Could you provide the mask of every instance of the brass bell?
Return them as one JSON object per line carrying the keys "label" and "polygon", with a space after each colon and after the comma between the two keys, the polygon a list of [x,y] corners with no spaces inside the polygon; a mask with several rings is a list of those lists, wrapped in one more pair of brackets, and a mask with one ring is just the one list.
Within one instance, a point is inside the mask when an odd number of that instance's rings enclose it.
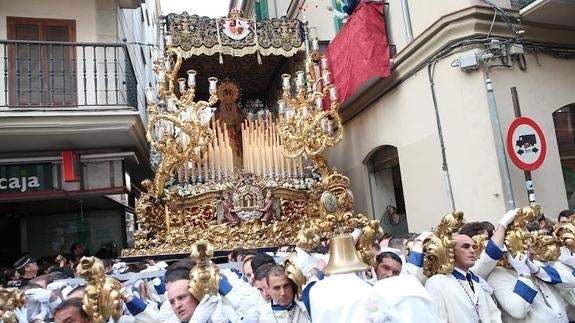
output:
{"label": "brass bell", "polygon": [[323,271],[327,275],[348,273],[365,271],[369,269],[368,265],[362,262],[351,235],[339,235],[341,236],[331,237],[330,242],[329,253],[330,255],[328,263]]}

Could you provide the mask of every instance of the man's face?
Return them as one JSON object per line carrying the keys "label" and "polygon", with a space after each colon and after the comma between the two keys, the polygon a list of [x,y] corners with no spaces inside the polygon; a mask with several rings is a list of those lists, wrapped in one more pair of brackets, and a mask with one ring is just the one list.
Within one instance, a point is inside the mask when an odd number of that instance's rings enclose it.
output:
{"label": "man's face", "polygon": [[561,224],[565,223],[569,223],[570,222],[569,217],[567,217],[563,216],[559,218],[559,223]]}
{"label": "man's face", "polygon": [[397,276],[400,274],[402,268],[402,264],[397,262],[394,260],[390,258],[384,258],[376,267],[376,271],[377,279],[379,280],[390,277]]}
{"label": "man's face", "polygon": [[74,249],[73,251],[73,255],[75,256],[79,256],[83,255],[84,251],[82,246],[81,245],[77,245]]}
{"label": "man's face", "polygon": [[476,260],[475,251],[475,244],[472,238],[466,235],[460,234],[455,237],[456,245],[454,250],[455,266],[463,270],[467,270],[473,266]]}
{"label": "man's face", "polygon": [[281,276],[275,276],[271,275],[268,279],[268,292],[275,303],[280,305],[285,306],[289,305],[292,301],[294,297],[293,287],[292,283],[285,274]]}
{"label": "man's face", "polygon": [[174,281],[166,283],[166,288],[169,301],[173,311],[176,315],[181,321],[189,321],[193,314],[195,309],[198,304],[197,300],[188,292],[188,288],[189,280],[185,280],[180,280]]}
{"label": "man's face", "polygon": [[243,270],[244,274],[248,280],[248,282],[252,287],[253,285],[253,271],[251,265],[251,258],[250,258],[243,263]]}
{"label": "man's face", "polygon": [[265,278],[258,280],[254,280],[254,285],[258,290],[263,299],[268,303],[271,302],[272,298],[268,291],[268,286]]}
{"label": "man's face", "polygon": [[36,262],[31,262],[27,264],[25,268],[26,272],[32,275],[36,275],[38,271],[38,267]]}
{"label": "man's face", "polygon": [[88,323],[91,321],[88,319],[82,318],[81,314],[77,308],[71,306],[57,312],[54,317],[54,322],[57,323]]}

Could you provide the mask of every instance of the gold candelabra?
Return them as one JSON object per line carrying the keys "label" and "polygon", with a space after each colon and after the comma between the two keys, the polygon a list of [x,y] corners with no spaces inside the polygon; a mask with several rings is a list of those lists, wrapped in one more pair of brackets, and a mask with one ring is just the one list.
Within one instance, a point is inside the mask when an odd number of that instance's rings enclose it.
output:
{"label": "gold candelabra", "polygon": [[312,49],[305,61],[305,71],[297,71],[295,79],[295,96],[292,96],[291,75],[283,73],[282,78],[283,96],[278,102],[279,117],[278,122],[278,130],[282,143],[282,150],[285,156],[293,158],[303,155],[316,161],[323,176],[330,174],[322,154],[325,149],[340,142],[343,136],[343,126],[338,112],[339,106],[336,87],[331,82],[327,56],[319,56],[319,49],[317,45],[317,40],[314,39]]}
{"label": "gold candelabra", "polygon": [[146,136],[152,147],[163,155],[158,167],[154,183],[154,192],[159,197],[163,192],[166,180],[182,169],[187,170],[190,164],[206,162],[209,146],[214,137],[214,133],[210,126],[210,121],[215,110],[214,105],[218,102],[217,89],[218,78],[209,77],[209,100],[195,102],[196,70],[187,70],[187,78],[178,78],[178,72],[181,66],[183,59],[181,55],[171,44],[171,36],[166,37],[166,44],[159,57],[155,60],[153,69],[156,74],[157,82],[157,92],[152,88],[147,89],[146,94],[149,118]]}

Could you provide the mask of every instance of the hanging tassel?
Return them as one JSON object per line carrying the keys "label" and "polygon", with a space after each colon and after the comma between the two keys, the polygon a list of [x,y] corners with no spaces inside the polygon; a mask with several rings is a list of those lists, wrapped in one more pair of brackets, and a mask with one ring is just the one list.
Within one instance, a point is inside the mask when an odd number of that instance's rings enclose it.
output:
{"label": "hanging tassel", "polygon": [[257,55],[257,61],[259,65],[262,65],[262,59],[260,54],[258,50]]}
{"label": "hanging tassel", "polygon": [[221,52],[219,54],[219,64],[223,64],[223,56]]}

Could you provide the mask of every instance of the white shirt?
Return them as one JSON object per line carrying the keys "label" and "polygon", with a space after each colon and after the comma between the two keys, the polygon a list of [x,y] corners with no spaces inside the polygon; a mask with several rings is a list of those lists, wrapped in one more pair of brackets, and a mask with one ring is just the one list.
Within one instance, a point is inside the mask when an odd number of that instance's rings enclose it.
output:
{"label": "white shirt", "polygon": [[570,267],[564,264],[559,261],[556,262],[551,265],[557,272],[560,277],[561,282],[557,283],[555,287],[563,297],[566,302],[571,306],[575,306],[575,279],[574,270]]}
{"label": "white shirt", "polygon": [[269,315],[270,312],[267,311],[261,314],[258,323],[310,323],[307,313],[305,309],[304,305],[296,301],[292,309],[284,309],[280,306],[271,304],[266,304],[271,310],[271,318]]}
{"label": "white shirt", "polygon": [[[501,322],[501,313],[489,295],[484,291],[479,283],[477,277],[472,281],[475,292],[471,290],[467,280],[463,280],[456,278],[457,273],[454,274],[440,274],[430,277],[426,282],[425,287],[431,298],[438,316],[441,322],[458,323],[477,323],[479,318],[483,323],[492,322]],[[459,270],[459,276],[465,276],[464,271],[455,268],[454,272]]]}
{"label": "white shirt", "polygon": [[[373,285],[373,287],[378,299],[391,308],[389,312],[389,316],[393,315],[397,318],[396,321],[403,323],[416,323],[424,321],[427,323],[436,323],[440,321],[436,316],[431,298],[421,283],[414,276],[408,275],[398,275],[400,276],[391,277],[379,280]],[[390,322],[390,319],[386,317]]]}
{"label": "white shirt", "polygon": [[373,287],[362,280],[353,272],[348,274],[335,274],[327,277],[311,286],[309,292],[309,299],[311,311],[311,318],[312,322],[343,323],[365,322],[370,310],[378,310],[369,308],[369,298],[373,295]]}
{"label": "white shirt", "polygon": [[502,310],[502,317],[505,322],[551,322],[555,323],[564,322],[568,322],[566,311],[566,305],[563,299],[555,288],[548,284],[534,277],[518,277],[517,273],[513,270],[500,267],[496,267],[488,278],[489,283],[494,289],[494,294]]}

